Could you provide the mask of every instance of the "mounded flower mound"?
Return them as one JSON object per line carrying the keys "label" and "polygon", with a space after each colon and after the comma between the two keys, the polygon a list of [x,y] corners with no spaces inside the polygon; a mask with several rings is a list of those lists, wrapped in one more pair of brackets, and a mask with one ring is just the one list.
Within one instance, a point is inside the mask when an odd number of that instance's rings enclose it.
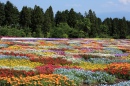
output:
{"label": "mounded flower mound", "polygon": [[108,67],[105,69],[103,69],[107,72],[117,76],[118,78],[127,79],[129,80],[130,78],[130,63],[112,63],[106,66]]}
{"label": "mounded flower mound", "polygon": [[0,43],[0,86],[85,86],[96,86],[94,85],[101,86],[115,86],[130,85],[130,52],[130,40],[124,39],[91,39],[89,38],[83,39],[51,38],[14,38],[2,37]]}
{"label": "mounded flower mound", "polygon": [[40,75],[31,76],[25,77],[21,76],[17,77],[0,77],[0,85],[5,86],[22,86],[20,85],[24,86],[22,85],[27,86],[76,86],[76,85],[73,80],[70,80],[65,76],[57,74],[53,74],[47,75],[40,74]]}

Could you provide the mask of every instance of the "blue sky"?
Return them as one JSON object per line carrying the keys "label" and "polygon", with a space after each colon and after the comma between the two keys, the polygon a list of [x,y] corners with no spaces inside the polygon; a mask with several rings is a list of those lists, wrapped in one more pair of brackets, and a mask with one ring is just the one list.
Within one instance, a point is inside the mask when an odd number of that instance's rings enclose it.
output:
{"label": "blue sky", "polygon": [[[113,18],[115,17],[122,18],[123,16],[126,17],[127,20],[130,20],[130,0],[9,0],[10,2],[14,4],[14,6],[18,7],[19,10],[21,10],[23,6],[27,6],[33,8],[35,4],[36,5],[40,6],[44,11],[51,5],[53,8],[54,13],[55,13],[59,10],[62,11],[68,9],[69,11],[72,7],[77,12],[82,12],[80,13],[84,14],[86,10],[87,13],[89,9],[91,9],[96,12],[97,17],[99,17],[103,19],[107,17],[111,17]],[[1,2],[6,3],[7,0],[0,0]]]}

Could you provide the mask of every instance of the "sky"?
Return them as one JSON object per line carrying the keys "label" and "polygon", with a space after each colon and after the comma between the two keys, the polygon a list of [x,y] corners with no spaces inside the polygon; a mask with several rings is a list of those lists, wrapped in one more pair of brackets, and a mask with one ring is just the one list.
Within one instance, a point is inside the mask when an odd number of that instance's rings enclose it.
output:
{"label": "sky", "polygon": [[82,12],[80,13],[84,14],[86,10],[87,13],[89,10],[90,9],[95,12],[97,17],[101,18],[102,20],[108,17],[115,18],[115,17],[119,18],[126,17],[127,20],[130,20],[130,0],[0,0],[0,2],[6,3],[6,1],[9,1],[21,11],[21,10],[23,6],[27,6],[32,8],[36,5],[40,6],[43,10],[43,11],[47,11],[46,10],[49,6],[53,6],[52,7],[55,14],[59,9],[59,11],[63,11],[67,9],[70,10],[72,8],[74,8],[74,11],[78,12]]}

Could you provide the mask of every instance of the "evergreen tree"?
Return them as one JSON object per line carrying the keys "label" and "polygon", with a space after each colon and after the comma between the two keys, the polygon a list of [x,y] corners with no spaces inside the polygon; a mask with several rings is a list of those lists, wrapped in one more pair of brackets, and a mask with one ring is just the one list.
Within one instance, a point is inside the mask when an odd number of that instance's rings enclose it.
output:
{"label": "evergreen tree", "polygon": [[108,27],[106,31],[107,31],[106,35],[107,34],[111,36],[113,36],[113,32],[114,32],[112,28],[112,20],[113,22],[112,18],[106,18],[105,20],[104,18],[103,24],[104,24]]}
{"label": "evergreen tree", "polygon": [[29,27],[31,24],[31,13],[32,9],[27,7],[28,6],[24,6],[21,11],[20,14],[20,25],[23,27]]}
{"label": "evergreen tree", "polygon": [[127,33],[127,38],[130,38],[130,33],[129,35],[130,31],[130,21],[126,21],[127,23],[127,28],[126,35]]}
{"label": "evergreen tree", "polygon": [[4,8],[5,12],[5,25],[17,25],[19,20],[19,12],[17,8],[18,7],[13,6],[13,4],[9,1],[7,1],[5,5],[5,10]]}
{"label": "evergreen tree", "polygon": [[[91,27],[91,23],[89,19],[90,18],[85,18],[85,16],[83,20],[77,20],[76,27],[78,31],[84,33],[87,38],[89,33],[90,33]],[[80,32],[80,34],[81,34],[81,33]]]}
{"label": "evergreen tree", "polygon": [[5,19],[5,15],[4,6],[5,6],[3,2],[2,4],[0,1],[0,26],[3,25]]}
{"label": "evergreen tree", "polygon": [[80,13],[76,13],[76,19],[79,20],[83,20],[84,18],[84,16],[79,12]]}
{"label": "evergreen tree", "polygon": [[44,17],[44,22],[42,30],[45,35],[45,37],[47,37],[47,33],[49,33],[49,32],[52,27],[52,23],[50,15],[50,12],[48,8],[45,12],[44,16],[45,18]]}
{"label": "evergreen tree", "polygon": [[87,16],[85,17],[89,18],[89,19],[91,23],[91,28],[90,26],[91,29],[89,35],[89,37],[96,37],[98,34],[97,29],[98,27],[97,26],[98,22],[97,24],[97,18],[95,12],[94,12],[90,9]]}
{"label": "evergreen tree", "polygon": [[57,13],[55,15],[55,23],[57,27],[58,25],[58,23],[59,25],[62,20],[61,15],[63,14],[59,11],[57,11]]}
{"label": "evergreen tree", "polygon": [[17,7],[14,6],[13,13],[15,15],[11,18],[13,18],[13,22],[14,26],[19,25],[19,14],[20,14],[17,8]]}
{"label": "evergreen tree", "polygon": [[101,24],[100,27],[100,33],[99,37],[104,38],[109,37],[108,30],[108,26],[104,24]]}
{"label": "evergreen tree", "polygon": [[65,16],[65,20],[67,24],[68,19],[69,11],[67,10],[64,11]]}
{"label": "evergreen tree", "polygon": [[119,25],[120,27],[119,26],[120,32],[120,38],[126,38],[127,25],[125,17],[123,17],[123,18],[119,20]]}
{"label": "evergreen tree", "polygon": [[63,11],[62,10],[61,19],[62,24],[63,23],[67,23],[68,17],[68,15],[69,11],[67,10]]}
{"label": "evergreen tree", "polygon": [[118,18],[114,18],[112,23],[113,35],[114,38],[119,38],[119,36],[120,32],[118,28],[120,27],[118,27],[119,23],[118,25],[119,19]]}
{"label": "evergreen tree", "polygon": [[[32,31],[36,33],[35,37],[36,35],[38,38],[39,34],[43,34],[42,33],[41,28],[42,28],[44,20],[44,16],[43,9],[36,5],[35,6],[32,12],[31,23],[32,21],[32,26],[33,30]],[[40,32],[41,33],[39,33],[39,32]]]}
{"label": "evergreen tree", "polygon": [[[43,9],[36,5],[35,5],[33,9],[30,8],[24,5],[20,13],[19,12],[17,8],[9,1],[7,1],[6,4],[0,2],[0,35],[7,36],[23,36],[46,37],[62,37],[69,38],[67,37],[74,38],[81,37],[79,38],[86,37],[104,37],[123,38],[130,38],[130,34],[129,36],[130,30],[130,21],[127,21],[124,16],[122,19],[117,18],[111,19],[113,18],[106,18],[102,23],[101,19],[96,17],[96,13],[90,9],[87,14],[87,12],[86,11],[84,17],[79,11],[78,13],[73,10],[75,9],[71,8],[68,12],[68,10],[61,11],[57,11],[54,18],[53,8],[50,6],[45,12],[44,14]],[[20,25],[22,29],[18,29],[17,25]]]}
{"label": "evergreen tree", "polygon": [[56,26],[61,23],[67,23],[68,17],[68,10],[63,11],[61,12],[62,11],[57,11],[56,15],[55,16],[55,20]]}
{"label": "evergreen tree", "polygon": [[99,38],[100,34],[100,25],[102,24],[102,20],[100,18],[96,18],[96,30]]}
{"label": "evergreen tree", "polygon": [[50,6],[47,10],[48,13],[47,13],[51,21],[52,26],[54,26],[54,15],[52,7]]}
{"label": "evergreen tree", "polygon": [[52,27],[51,19],[50,18],[46,12],[44,16],[45,16],[45,18],[43,28],[43,33],[47,34],[47,32],[49,32]]}
{"label": "evergreen tree", "polygon": [[76,19],[77,21],[76,17],[76,13],[73,8],[71,8],[68,15],[68,25],[73,28],[74,28],[76,24]]}

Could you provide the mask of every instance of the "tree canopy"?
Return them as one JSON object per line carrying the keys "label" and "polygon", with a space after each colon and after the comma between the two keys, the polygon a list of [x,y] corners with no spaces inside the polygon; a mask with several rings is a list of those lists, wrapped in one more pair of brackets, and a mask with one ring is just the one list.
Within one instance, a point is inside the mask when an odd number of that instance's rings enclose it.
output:
{"label": "tree canopy", "polygon": [[34,8],[23,6],[22,10],[20,12],[15,5],[14,5],[9,1],[8,0],[5,4],[1,2],[0,3],[0,36],[11,36],[30,37],[42,37],[69,38],[84,38],[88,37],[93,38],[97,37],[100,38],[130,38],[130,21],[125,18],[126,17],[118,18],[105,18],[103,21],[102,19],[97,17],[95,12],[91,9],[82,14],[80,12],[76,12],[72,7],[70,10],[66,9],[62,11],[60,11],[58,10],[54,16],[53,8],[54,7],[50,6],[45,10],[39,6],[35,5]]}

